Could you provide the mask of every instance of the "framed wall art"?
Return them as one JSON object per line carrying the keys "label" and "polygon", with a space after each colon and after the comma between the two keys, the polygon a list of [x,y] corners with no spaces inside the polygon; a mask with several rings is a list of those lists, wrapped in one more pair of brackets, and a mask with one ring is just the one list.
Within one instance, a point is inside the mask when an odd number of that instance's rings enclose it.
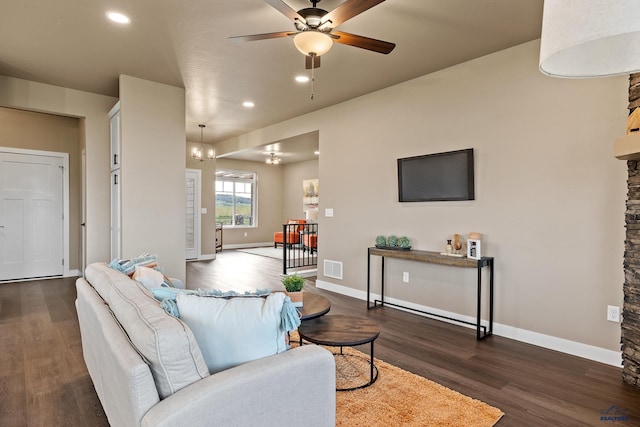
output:
{"label": "framed wall art", "polygon": [[478,240],[469,239],[468,241],[467,239],[467,257],[471,259],[475,259],[477,260],[481,259],[482,255],[481,254],[481,242],[482,241]]}
{"label": "framed wall art", "polygon": [[307,179],[303,181],[303,211],[307,220],[313,221],[317,220],[318,214],[319,185],[319,179]]}

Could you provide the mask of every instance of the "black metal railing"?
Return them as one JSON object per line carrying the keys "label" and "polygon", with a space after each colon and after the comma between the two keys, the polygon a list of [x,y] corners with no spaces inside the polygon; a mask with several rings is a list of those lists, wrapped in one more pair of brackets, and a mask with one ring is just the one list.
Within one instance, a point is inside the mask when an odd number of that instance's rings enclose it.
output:
{"label": "black metal railing", "polygon": [[318,224],[312,223],[310,224],[283,224],[283,243],[282,247],[283,253],[283,274],[287,274],[287,270],[296,268],[317,266]]}

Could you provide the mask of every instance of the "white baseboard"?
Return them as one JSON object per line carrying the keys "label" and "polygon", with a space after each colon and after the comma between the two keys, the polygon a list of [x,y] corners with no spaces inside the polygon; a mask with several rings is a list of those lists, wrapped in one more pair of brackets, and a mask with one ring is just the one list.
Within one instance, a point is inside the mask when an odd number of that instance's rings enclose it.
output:
{"label": "white baseboard", "polygon": [[66,277],[77,277],[81,276],[81,274],[80,270],[76,269],[72,269],[74,270],[69,270],[65,271],[63,276]]}
{"label": "white baseboard", "polygon": [[[493,334],[518,341],[576,356],[617,367],[622,367],[622,359],[621,352],[609,350],[581,343],[501,324],[494,322],[493,329]],[[476,322],[475,317],[461,315],[431,307],[392,298],[385,297],[385,301],[395,304],[400,304],[407,307],[469,322]],[[366,301],[366,292],[320,280],[316,280],[316,287]],[[391,308],[397,309],[432,318],[454,324],[475,329],[475,326],[461,324],[436,317],[403,309],[399,307],[389,306]],[[371,299],[380,299],[380,295],[372,293]]]}
{"label": "white baseboard", "polygon": [[531,344],[580,357],[618,367],[622,367],[622,356],[621,351],[613,351],[590,345],[564,339],[506,325],[494,323],[494,334],[519,341]]}
{"label": "white baseboard", "polygon": [[241,249],[246,248],[263,247],[267,247],[272,246],[275,244],[272,242],[260,242],[256,243],[250,243],[223,245],[223,249]]}
{"label": "white baseboard", "polygon": [[44,280],[59,279],[62,277],[80,277],[80,270],[75,269],[71,270],[63,271],[63,275],[55,276],[40,277],[32,278],[16,279],[6,280],[0,281],[0,284],[16,282],[26,282]]}

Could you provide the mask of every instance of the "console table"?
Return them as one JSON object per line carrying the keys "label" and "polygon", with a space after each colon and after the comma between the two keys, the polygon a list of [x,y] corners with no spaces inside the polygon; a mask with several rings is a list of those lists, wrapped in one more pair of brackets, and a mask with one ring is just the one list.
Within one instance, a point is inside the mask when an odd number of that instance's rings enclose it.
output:
{"label": "console table", "polygon": [[[478,260],[461,257],[452,257],[431,251],[409,250],[394,250],[371,247],[368,249],[367,276],[367,309],[372,309],[388,305],[394,306],[460,323],[476,326],[477,339],[480,340],[492,334],[493,328],[493,295],[494,257],[483,257]],[[428,263],[467,268],[477,268],[477,315],[475,323],[465,321],[388,302],[384,301],[385,269],[385,258],[393,258]],[[382,264],[381,287],[381,300],[373,300],[373,306],[370,302],[371,256],[380,256]],[[489,320],[488,327],[481,324],[482,269],[484,267],[489,267]]]}

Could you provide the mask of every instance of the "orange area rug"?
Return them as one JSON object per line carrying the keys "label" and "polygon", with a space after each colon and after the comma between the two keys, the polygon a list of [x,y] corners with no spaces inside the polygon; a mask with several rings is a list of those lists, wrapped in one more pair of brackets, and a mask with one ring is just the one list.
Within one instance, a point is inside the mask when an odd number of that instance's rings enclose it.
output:
{"label": "orange area rug", "polygon": [[[490,427],[495,425],[504,414],[501,410],[447,388],[427,379],[375,358],[374,363],[378,370],[378,379],[372,386],[351,391],[337,391],[336,396],[337,409],[336,425],[340,427],[387,427],[391,426],[468,427]],[[369,355],[349,347],[343,347],[344,356],[336,355],[336,381],[339,388],[367,383],[369,379]],[[298,337],[296,331],[290,335],[292,346],[296,346]],[[336,348],[327,348],[335,353],[340,350]]]}

